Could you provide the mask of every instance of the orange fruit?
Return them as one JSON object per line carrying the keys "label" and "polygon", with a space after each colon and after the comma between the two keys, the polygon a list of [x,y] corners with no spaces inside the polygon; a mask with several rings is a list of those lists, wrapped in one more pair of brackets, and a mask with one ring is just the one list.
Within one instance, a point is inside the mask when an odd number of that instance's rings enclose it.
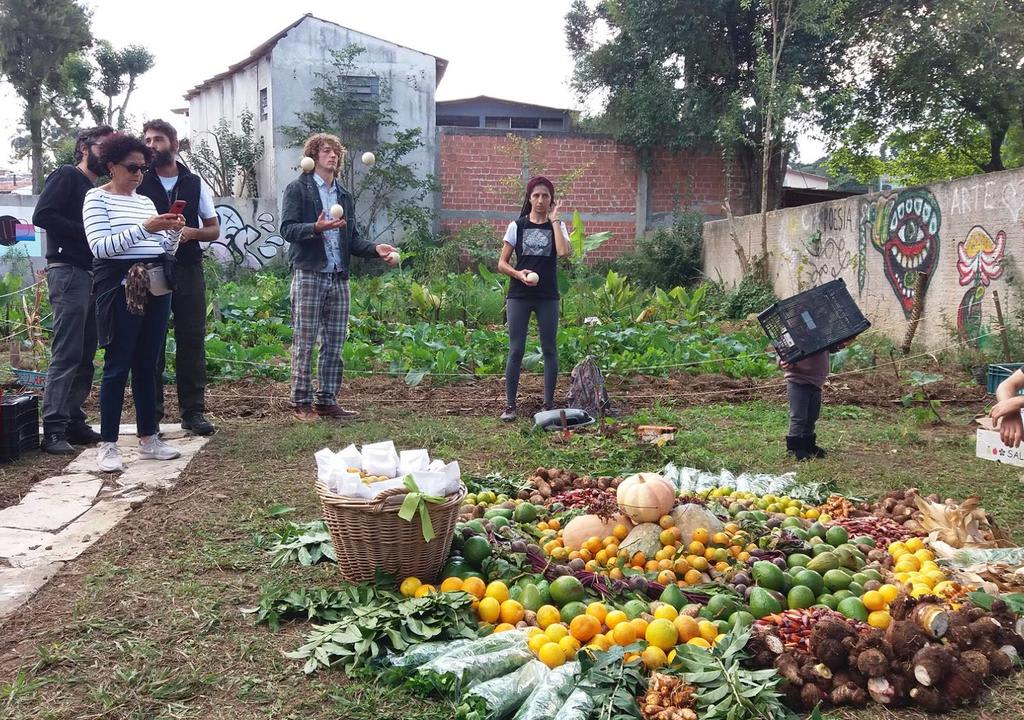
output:
{"label": "orange fruit", "polygon": [[698,541],[694,541],[689,544],[687,549],[689,553],[695,556],[704,556],[706,549],[706,547],[704,543]]}
{"label": "orange fruit", "polygon": [[870,626],[879,629],[884,630],[888,628],[891,622],[891,618],[889,612],[885,610],[877,610],[870,613],[867,621]]}
{"label": "orange fruit", "polygon": [[433,585],[429,584],[424,584],[417,588],[414,594],[414,598],[420,598],[426,596],[426,595],[435,593],[437,590]]}
{"label": "orange fruit", "polygon": [[687,615],[679,615],[674,619],[673,623],[676,629],[680,642],[686,642],[700,635],[698,622],[692,617]]}
{"label": "orange fruit", "polygon": [[638,617],[630,620],[630,623],[633,627],[637,638],[644,638],[648,626],[648,622],[642,618]]}
{"label": "orange fruit", "polygon": [[486,587],[485,595],[494,599],[501,603],[509,599],[509,592],[507,587],[503,581],[493,581]]}
{"label": "orange fruit", "polygon": [[685,573],[683,580],[689,585],[695,585],[701,583],[702,579],[702,575],[700,571],[696,569],[691,569]]}
{"label": "orange fruit", "polygon": [[615,628],[618,624],[628,621],[628,616],[622,610],[614,610],[607,613],[605,620],[605,625],[611,630]]}
{"label": "orange fruit", "polygon": [[633,626],[629,621],[619,622],[612,630],[612,639],[614,643],[620,646],[627,646],[636,641],[636,633]]}
{"label": "orange fruit", "polygon": [[569,628],[571,636],[582,643],[588,642],[600,632],[601,628],[601,623],[594,616],[587,614],[583,614],[577,616],[571,620]]}
{"label": "orange fruit", "polygon": [[625,524],[619,524],[615,525],[612,531],[612,535],[621,542],[628,535],[629,531]]}
{"label": "orange fruit", "polygon": [[861,599],[865,607],[870,611],[874,611],[883,610],[887,604],[884,597],[880,591],[872,590],[864,593]]}
{"label": "orange fruit", "polygon": [[483,622],[494,623],[499,619],[501,607],[499,602],[494,597],[486,597],[480,601],[478,609],[478,615]]}
{"label": "orange fruit", "polygon": [[494,630],[494,633],[504,632],[515,629],[515,625],[505,622],[504,622],[497,625]]}
{"label": "orange fruit", "polygon": [[409,577],[402,581],[400,588],[400,593],[406,597],[414,597],[416,590],[423,584],[417,577]]}
{"label": "orange fruit", "polygon": [[440,586],[440,590],[442,593],[462,591],[463,587],[463,580],[458,577],[450,577],[443,580]]}
{"label": "orange fruit", "polygon": [[880,587],[878,591],[883,597],[887,604],[893,602],[896,598],[898,596],[899,590],[895,585],[889,584],[885,584]]}
{"label": "orange fruit", "polygon": [[538,654],[541,647],[546,644],[550,643],[550,641],[545,634],[542,632],[529,638],[528,643],[528,647],[534,654]]}
{"label": "orange fruit", "polygon": [[702,620],[698,622],[699,636],[710,643],[717,637],[719,633],[716,625],[710,621],[706,620]]}
{"label": "orange fruit", "polygon": [[485,596],[486,586],[485,582],[481,578],[475,577],[466,578],[462,583],[462,590],[475,597],[480,600]]}
{"label": "orange fruit", "polygon": [[701,647],[705,649],[710,649],[711,645],[708,641],[701,637],[697,637],[687,641],[687,644],[696,646]]}
{"label": "orange fruit", "polygon": [[547,521],[548,527],[553,530],[559,530],[561,527],[560,522],[557,518],[553,518]]}
{"label": "orange fruit", "polygon": [[586,613],[598,620],[599,624],[603,625],[609,611],[603,602],[596,601],[589,604],[586,609]]}
{"label": "orange fruit", "polygon": [[558,644],[564,655],[566,661],[573,660],[581,646],[578,640],[577,640],[571,636],[566,636],[560,640]]}
{"label": "orange fruit", "polygon": [[675,522],[671,515],[664,515],[659,518],[658,522],[659,526],[663,529],[668,529],[674,527]]}
{"label": "orange fruit", "polygon": [[633,566],[638,567],[643,567],[647,561],[646,555],[642,552],[638,551],[632,555],[630,562]]}
{"label": "orange fruit", "polygon": [[710,534],[708,530],[704,528],[698,528],[693,531],[692,536],[692,540],[697,543],[702,545],[708,542]]}
{"label": "orange fruit", "polygon": [[694,570],[701,572],[705,571],[709,568],[709,564],[706,558],[698,556],[694,556],[690,561],[690,564]]}
{"label": "orange fruit", "polygon": [[542,646],[537,654],[540,661],[550,668],[555,668],[560,666],[565,663],[565,653],[557,642],[548,642]]}
{"label": "orange fruit", "polygon": [[555,623],[558,623],[560,619],[560,611],[555,607],[551,605],[542,605],[536,613],[538,626],[544,629]]}
{"label": "orange fruit", "polygon": [[641,660],[648,669],[653,670],[664,666],[668,661],[667,657],[661,648],[651,645],[644,650],[641,654]]}
{"label": "orange fruit", "polygon": [[523,620],[525,611],[523,606],[518,601],[509,599],[501,603],[500,608],[500,618],[503,623],[508,623],[514,625]]}
{"label": "orange fruit", "polygon": [[655,611],[653,616],[657,619],[664,619],[670,621],[674,620],[678,616],[678,612],[675,607],[666,603],[661,605]]}
{"label": "orange fruit", "polygon": [[666,652],[674,647],[678,639],[678,633],[673,623],[669,619],[659,618],[651,622],[647,627],[645,633],[645,638],[650,645],[657,647]]}
{"label": "orange fruit", "polygon": [[594,554],[598,552],[602,549],[603,545],[600,538],[596,536],[592,536],[583,543],[583,548]]}
{"label": "orange fruit", "polygon": [[567,637],[569,632],[567,627],[561,623],[555,623],[548,626],[544,631],[547,637],[553,642],[558,642],[565,637]]}

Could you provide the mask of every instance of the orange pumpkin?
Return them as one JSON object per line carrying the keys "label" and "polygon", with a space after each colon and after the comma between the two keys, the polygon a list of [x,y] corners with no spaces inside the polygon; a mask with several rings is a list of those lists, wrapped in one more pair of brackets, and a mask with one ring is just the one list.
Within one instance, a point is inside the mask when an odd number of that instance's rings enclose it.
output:
{"label": "orange pumpkin", "polygon": [[657,522],[660,517],[669,513],[675,502],[675,491],[671,483],[657,473],[639,473],[626,478],[617,489],[617,501],[621,510],[635,523]]}
{"label": "orange pumpkin", "polygon": [[603,538],[611,534],[617,524],[624,524],[629,530],[633,527],[629,519],[624,516],[618,516],[607,519],[592,514],[579,516],[571,520],[562,531],[563,546],[571,550],[579,550],[587,540],[593,537]]}

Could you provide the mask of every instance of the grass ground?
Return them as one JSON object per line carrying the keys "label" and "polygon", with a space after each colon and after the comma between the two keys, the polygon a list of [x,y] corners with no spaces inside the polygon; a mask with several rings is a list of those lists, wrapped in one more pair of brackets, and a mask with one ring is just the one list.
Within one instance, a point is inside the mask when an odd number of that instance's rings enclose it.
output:
{"label": "grass ground", "polygon": [[[241,609],[256,604],[262,585],[286,583],[298,588],[330,585],[337,578],[332,567],[270,569],[270,558],[254,546],[253,534],[270,532],[283,521],[269,517],[265,508],[280,501],[296,507],[295,520],[316,518],[312,453],[320,448],[392,438],[401,447],[428,447],[434,457],[459,458],[466,473],[524,472],[541,464],[600,474],[657,469],[669,461],[710,469],[781,471],[796,469],[801,480],[834,479],[842,489],[864,496],[909,486],[956,497],[978,494],[1000,523],[1024,542],[1024,502],[1020,471],[974,459],[971,407],[949,412],[948,426],[926,426],[904,411],[843,405],[827,406],[819,426],[819,441],[833,451],[826,460],[796,465],[786,458],[781,440],[787,425],[785,408],[776,403],[756,401],[675,409],[658,405],[638,412],[609,437],[581,433],[567,443],[530,431],[525,424],[507,427],[488,417],[430,417],[393,406],[365,408],[366,420],[348,425],[297,426],[279,416],[257,422],[232,421],[223,428],[171,492],[151,499],[80,558],[68,566],[19,613],[0,626],[0,717],[18,720],[57,718],[190,718],[243,720],[249,718],[442,719],[455,715],[449,704],[412,697],[369,680],[348,680],[340,672],[303,677],[300,664],[281,655],[299,645],[305,624],[289,624],[276,633],[255,624]],[[1024,673],[988,692],[982,706],[950,715],[957,718],[1024,718]],[[668,423],[682,429],[665,448],[638,444],[631,433],[633,423]],[[860,719],[892,714],[875,706]]]}

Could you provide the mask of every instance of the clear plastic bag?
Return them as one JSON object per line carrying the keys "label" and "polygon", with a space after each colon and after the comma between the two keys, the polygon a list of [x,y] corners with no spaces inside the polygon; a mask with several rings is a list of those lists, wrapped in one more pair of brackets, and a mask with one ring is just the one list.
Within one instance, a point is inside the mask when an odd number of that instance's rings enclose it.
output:
{"label": "clear plastic bag", "polygon": [[573,662],[561,666],[552,671],[541,681],[516,713],[513,720],[549,720],[560,715],[558,711],[563,705],[576,686],[576,678],[580,669],[579,663]]}
{"label": "clear plastic bag", "polygon": [[469,689],[493,679],[512,673],[534,658],[533,654],[526,646],[507,648],[484,654],[467,656],[455,659],[445,656],[438,657],[421,667],[417,672],[418,684],[429,683],[437,691],[444,695],[455,696]]}
{"label": "clear plastic bag", "polygon": [[511,716],[543,681],[550,675],[548,667],[536,659],[532,659],[514,672],[506,675],[496,677],[473,688],[462,699],[457,711],[457,718],[464,720],[502,720]]}
{"label": "clear plastic bag", "polygon": [[389,655],[387,662],[393,667],[416,668],[472,642],[468,640],[457,640],[453,641],[432,641],[418,644],[411,647],[404,653],[400,655]]}

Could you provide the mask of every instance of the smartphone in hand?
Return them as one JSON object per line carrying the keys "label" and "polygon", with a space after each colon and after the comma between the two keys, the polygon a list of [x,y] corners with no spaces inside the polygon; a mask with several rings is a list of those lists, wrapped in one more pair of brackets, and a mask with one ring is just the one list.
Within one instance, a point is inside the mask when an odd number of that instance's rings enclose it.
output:
{"label": "smartphone in hand", "polygon": [[187,202],[183,200],[176,200],[171,206],[169,210],[169,214],[181,214],[187,205]]}

